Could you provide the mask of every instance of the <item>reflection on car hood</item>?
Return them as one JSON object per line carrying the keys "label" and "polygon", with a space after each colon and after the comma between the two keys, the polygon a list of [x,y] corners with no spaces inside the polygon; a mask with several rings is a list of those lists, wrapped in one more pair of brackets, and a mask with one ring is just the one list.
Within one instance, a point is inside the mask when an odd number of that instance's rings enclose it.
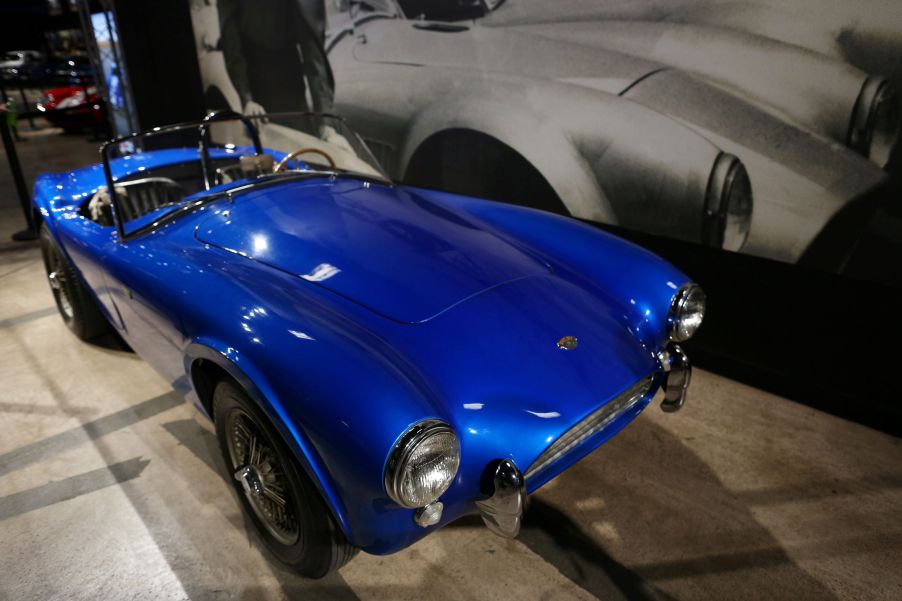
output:
{"label": "reflection on car hood", "polygon": [[549,272],[546,264],[461,215],[398,188],[353,180],[339,180],[334,183],[318,179],[270,186],[238,196],[232,205],[202,222],[197,229],[198,240],[251,258],[337,293],[397,322],[414,323],[425,321],[464,300],[504,283]]}

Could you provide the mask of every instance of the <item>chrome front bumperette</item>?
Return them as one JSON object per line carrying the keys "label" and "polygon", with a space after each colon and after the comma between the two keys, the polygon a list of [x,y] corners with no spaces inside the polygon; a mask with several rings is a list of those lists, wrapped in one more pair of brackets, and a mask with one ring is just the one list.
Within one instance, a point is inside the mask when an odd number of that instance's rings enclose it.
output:
{"label": "chrome front bumperette", "polygon": [[665,397],[661,404],[661,409],[667,412],[674,412],[679,410],[685,402],[687,391],[691,378],[691,366],[687,356],[679,345],[673,344],[659,354],[659,360],[665,373],[665,382],[663,388],[665,393]]}
{"label": "chrome front bumperette", "polygon": [[526,506],[526,494],[525,479],[514,463],[508,459],[503,459],[490,465],[486,475],[492,479],[485,484],[491,488],[488,498],[476,502],[485,525],[494,533],[507,538],[515,538],[519,533]]}

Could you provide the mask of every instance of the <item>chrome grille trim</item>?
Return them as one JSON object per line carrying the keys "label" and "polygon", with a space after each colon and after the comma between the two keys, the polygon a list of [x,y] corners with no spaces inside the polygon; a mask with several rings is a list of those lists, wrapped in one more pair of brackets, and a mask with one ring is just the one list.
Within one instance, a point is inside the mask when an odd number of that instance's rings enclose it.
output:
{"label": "chrome grille trim", "polygon": [[527,481],[533,476],[550,466],[584,441],[593,435],[602,430],[619,417],[641,402],[650,390],[653,382],[653,376],[649,375],[638,382],[619,395],[615,397],[562,435],[545,450],[533,463],[527,471],[525,477]]}

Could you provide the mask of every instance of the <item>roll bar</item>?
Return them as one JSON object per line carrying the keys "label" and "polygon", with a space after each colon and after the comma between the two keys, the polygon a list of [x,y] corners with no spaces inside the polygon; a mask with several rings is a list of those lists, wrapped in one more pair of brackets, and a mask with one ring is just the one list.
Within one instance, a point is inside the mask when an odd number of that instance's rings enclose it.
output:
{"label": "roll bar", "polygon": [[151,137],[183,131],[196,130],[199,140],[199,149],[201,156],[201,164],[205,188],[209,190],[212,186],[213,179],[212,166],[209,154],[210,137],[210,125],[215,122],[225,120],[238,120],[243,123],[253,143],[255,154],[259,155],[263,153],[262,147],[257,129],[249,118],[236,112],[228,110],[210,112],[200,123],[182,123],[159,127],[146,131],[133,133],[108,141],[101,145],[100,152],[106,185],[111,197],[111,204],[114,221],[116,225],[120,240],[124,240],[126,236],[123,222],[119,217],[122,213],[117,196],[114,191],[114,180],[110,164],[112,150],[117,148],[123,143],[140,138],[145,139]]}

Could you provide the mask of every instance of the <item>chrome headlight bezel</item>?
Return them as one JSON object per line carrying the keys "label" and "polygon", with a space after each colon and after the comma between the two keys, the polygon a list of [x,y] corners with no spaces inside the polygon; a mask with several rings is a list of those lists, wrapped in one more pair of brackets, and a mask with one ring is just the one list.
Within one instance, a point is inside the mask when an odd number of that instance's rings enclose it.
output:
{"label": "chrome headlight bezel", "polygon": [[703,242],[710,246],[732,251],[740,251],[749,237],[753,207],[753,195],[750,177],[742,161],[733,155],[722,152],[717,158],[711,173],[706,194],[704,219],[702,230]]}
{"label": "chrome headlight bezel", "polygon": [[886,78],[871,75],[864,83],[854,107],[847,138],[847,145],[882,168],[886,167],[890,160],[902,134],[902,103],[896,89]]}
{"label": "chrome headlight bezel", "polygon": [[[450,487],[456,477],[460,462],[460,444],[456,433],[450,425],[439,420],[429,419],[418,423],[407,430],[398,440],[390,453],[384,469],[384,485],[386,493],[394,502],[403,507],[412,509],[425,506],[439,499]],[[451,435],[453,439],[453,449],[452,460],[453,468],[444,479],[442,484],[436,492],[428,497],[412,500],[404,495],[402,487],[409,461],[419,446],[433,437],[438,435]]]}
{"label": "chrome headlight bezel", "polygon": [[668,334],[671,341],[678,342],[683,342],[689,339],[696,333],[704,318],[706,303],[706,295],[700,286],[694,283],[690,283],[681,287],[674,296],[668,314]]}

